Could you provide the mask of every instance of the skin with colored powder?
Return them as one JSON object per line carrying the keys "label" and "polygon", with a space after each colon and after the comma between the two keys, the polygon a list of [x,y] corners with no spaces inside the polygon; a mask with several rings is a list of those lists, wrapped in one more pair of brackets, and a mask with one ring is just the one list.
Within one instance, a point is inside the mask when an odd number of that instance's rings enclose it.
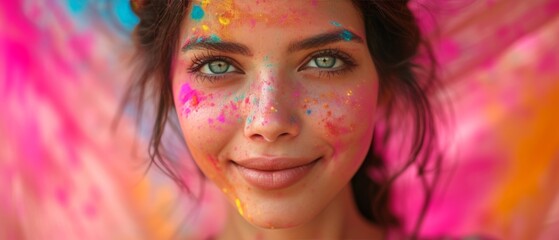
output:
{"label": "skin with colored powder", "polygon": [[[255,5],[240,1],[234,3],[237,9],[253,9],[235,13],[236,18],[226,23],[218,17],[223,10],[219,4],[209,3],[205,8],[208,18],[196,19],[199,6],[193,5],[190,16],[197,21],[184,21],[184,30],[200,29],[203,25],[210,26],[207,32],[184,31],[181,39],[204,39],[200,41],[186,41],[177,56],[178,62],[173,80],[173,92],[177,93],[176,109],[192,106],[191,101],[184,102],[184,88],[205,95],[212,94],[213,107],[198,107],[196,114],[183,115],[179,119],[186,141],[195,160],[206,175],[216,176],[216,183],[230,186],[230,201],[238,213],[249,223],[259,227],[285,229],[283,234],[295,234],[293,227],[320,224],[316,217],[322,215],[334,219],[341,217],[335,208],[349,212],[348,220],[357,222],[357,232],[379,235],[378,229],[359,218],[354,205],[348,203],[351,195],[348,183],[363,161],[371,142],[375,120],[376,97],[378,90],[378,79],[373,62],[363,38],[365,33],[362,22],[349,2],[321,4],[309,9],[308,3],[290,3],[295,12],[316,17],[305,24],[291,19],[290,11],[281,3],[262,3]],[[254,28],[243,21],[264,11],[267,21],[257,20]],[[308,226],[299,231],[300,237],[311,233]],[[331,14],[332,9],[344,9],[345,14]],[[204,164],[211,160],[206,156],[212,156],[216,163],[211,165]],[[220,42],[209,41],[211,36],[219,36]],[[327,44],[312,43],[327,38]],[[300,92],[295,98],[289,93]],[[333,18],[339,25],[330,24]],[[287,10],[271,12],[275,8]],[[239,221],[238,217],[231,217],[232,221]],[[207,119],[216,119],[209,125]],[[243,101],[235,98],[244,95]],[[233,121],[239,117],[245,121]],[[236,31],[221,31],[225,28]],[[348,97],[347,91],[354,93]],[[278,22],[274,19],[285,19]]]}
{"label": "skin with colored powder", "polygon": [[[162,105],[177,110],[179,124],[189,152],[199,168],[224,194],[230,209],[224,229],[214,237],[218,239],[248,239],[259,237],[266,239],[351,238],[381,239],[385,237],[390,226],[396,226],[396,221],[389,209],[387,192],[382,192],[381,182],[375,182],[366,175],[373,160],[370,156],[379,113],[382,77],[394,79],[394,85],[400,84],[396,70],[378,71],[377,66],[387,67],[394,56],[386,53],[378,53],[392,59],[375,59],[373,49],[388,49],[376,46],[375,42],[391,42],[395,37],[414,36],[396,31],[380,32],[374,36],[383,36],[396,32],[396,36],[387,36],[386,40],[371,40],[367,34],[370,30],[360,12],[370,8],[348,1],[258,1],[211,0],[174,3],[185,12],[175,12],[184,20],[165,33],[173,33],[177,43],[171,59],[161,58],[170,62],[170,85],[161,85],[163,89],[168,89],[172,96],[161,94],[163,98],[169,97],[174,106]],[[415,49],[407,49],[397,61],[407,72],[411,67],[408,55],[415,54]],[[422,89],[403,89],[420,85],[403,85],[402,89],[395,88],[387,91],[422,94]],[[412,18],[406,18],[411,21],[401,32],[418,30]],[[369,211],[374,195],[385,200]],[[403,5],[383,3],[394,11],[400,11]],[[415,144],[425,141],[423,133],[419,133]],[[419,112],[430,106],[417,105]],[[366,184],[356,189],[352,184]]]}

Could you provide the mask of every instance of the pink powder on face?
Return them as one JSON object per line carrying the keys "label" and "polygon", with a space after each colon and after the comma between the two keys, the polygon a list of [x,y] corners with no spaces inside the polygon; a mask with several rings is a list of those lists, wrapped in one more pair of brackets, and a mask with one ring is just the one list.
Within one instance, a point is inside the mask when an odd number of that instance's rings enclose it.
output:
{"label": "pink powder on face", "polygon": [[225,121],[225,116],[223,112],[217,117],[217,120],[222,123],[226,122]]}
{"label": "pink powder on face", "polygon": [[311,0],[311,3],[313,7],[317,7],[318,5],[318,4],[317,0]]}
{"label": "pink powder on face", "polygon": [[334,136],[339,136],[337,135],[345,134],[349,132],[349,129],[345,127],[339,125],[331,121],[327,121],[326,123],[325,121],[325,126],[330,134]]}
{"label": "pink powder on face", "polygon": [[204,98],[199,92],[192,88],[191,88],[189,84],[185,83],[181,87],[179,94],[179,100],[182,105],[182,115],[184,116],[188,116],[193,109],[191,108],[196,108]]}
{"label": "pink powder on face", "polygon": [[198,102],[197,99],[197,94],[196,90],[192,89],[189,84],[186,83],[181,86],[181,87],[179,95],[180,102],[184,105],[187,101],[194,97],[195,99],[196,97],[196,106]]}

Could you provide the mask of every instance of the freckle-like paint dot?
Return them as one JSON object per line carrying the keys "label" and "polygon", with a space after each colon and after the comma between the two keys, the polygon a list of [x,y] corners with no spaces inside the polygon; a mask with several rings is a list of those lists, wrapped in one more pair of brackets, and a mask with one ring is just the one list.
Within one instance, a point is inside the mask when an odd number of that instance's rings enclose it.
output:
{"label": "freckle-like paint dot", "polygon": [[211,43],[216,43],[221,42],[221,38],[215,34],[212,34],[208,39],[207,41]]}
{"label": "freckle-like paint dot", "polygon": [[235,102],[239,102],[243,100],[245,97],[245,93],[242,94],[238,96],[235,96],[234,100]]}
{"label": "freckle-like paint dot", "polygon": [[335,21],[331,21],[331,24],[334,26],[339,27],[343,26],[341,24]]}
{"label": "freckle-like paint dot", "polygon": [[306,111],[307,116],[308,114],[309,116],[312,112],[312,110],[308,109]]}
{"label": "freckle-like paint dot", "polygon": [[225,123],[225,117],[223,113],[221,113],[217,118],[217,120],[223,123],[224,121]]}
{"label": "freckle-like paint dot", "polygon": [[197,95],[193,95],[191,99],[191,106],[195,107],[196,106],[198,105],[199,101],[198,102],[198,97]]}
{"label": "freckle-like paint dot", "polygon": [[200,21],[204,16],[205,14],[203,9],[198,5],[194,5],[191,14],[191,18],[196,21]]}
{"label": "freckle-like paint dot", "polygon": [[340,32],[340,36],[346,41],[348,41],[352,40],[353,36],[353,34],[347,30],[343,30],[341,34]]}
{"label": "freckle-like paint dot", "polygon": [[244,216],[244,213],[240,199],[236,198],[235,201],[236,206],[240,215],[243,216]]}
{"label": "freckle-like paint dot", "polygon": [[352,90],[348,90],[346,94],[348,95],[346,96],[352,96],[353,94]]}
{"label": "freckle-like paint dot", "polygon": [[230,23],[230,19],[223,16],[220,16],[218,19],[220,23],[221,24],[225,26],[229,25]]}
{"label": "freckle-like paint dot", "polygon": [[208,31],[209,29],[209,27],[208,26],[204,24],[203,26],[202,24],[202,28],[204,31]]}

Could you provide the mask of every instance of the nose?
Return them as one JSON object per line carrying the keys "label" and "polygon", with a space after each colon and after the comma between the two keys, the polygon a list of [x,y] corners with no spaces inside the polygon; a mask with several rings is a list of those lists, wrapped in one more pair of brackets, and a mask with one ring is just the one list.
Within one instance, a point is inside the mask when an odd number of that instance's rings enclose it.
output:
{"label": "nose", "polygon": [[290,97],[289,93],[294,91],[289,79],[284,78],[280,78],[271,74],[261,74],[259,79],[256,80],[255,87],[251,88],[252,101],[249,113],[245,122],[244,135],[252,140],[257,141],[273,142],[285,139],[290,139],[298,136],[301,128],[301,124],[296,109],[296,99]]}

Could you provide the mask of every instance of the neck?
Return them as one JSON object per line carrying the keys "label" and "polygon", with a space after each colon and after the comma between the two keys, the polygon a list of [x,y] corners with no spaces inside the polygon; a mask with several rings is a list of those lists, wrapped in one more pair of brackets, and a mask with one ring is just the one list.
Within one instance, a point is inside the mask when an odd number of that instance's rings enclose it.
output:
{"label": "neck", "polygon": [[350,185],[347,185],[329,205],[322,212],[309,222],[297,227],[286,229],[264,229],[252,225],[239,215],[233,207],[229,207],[228,219],[224,230],[218,237],[218,239],[264,239],[268,240],[283,239],[345,239],[349,238],[372,239],[382,239],[383,233],[381,230],[368,222],[359,214],[355,203]]}

